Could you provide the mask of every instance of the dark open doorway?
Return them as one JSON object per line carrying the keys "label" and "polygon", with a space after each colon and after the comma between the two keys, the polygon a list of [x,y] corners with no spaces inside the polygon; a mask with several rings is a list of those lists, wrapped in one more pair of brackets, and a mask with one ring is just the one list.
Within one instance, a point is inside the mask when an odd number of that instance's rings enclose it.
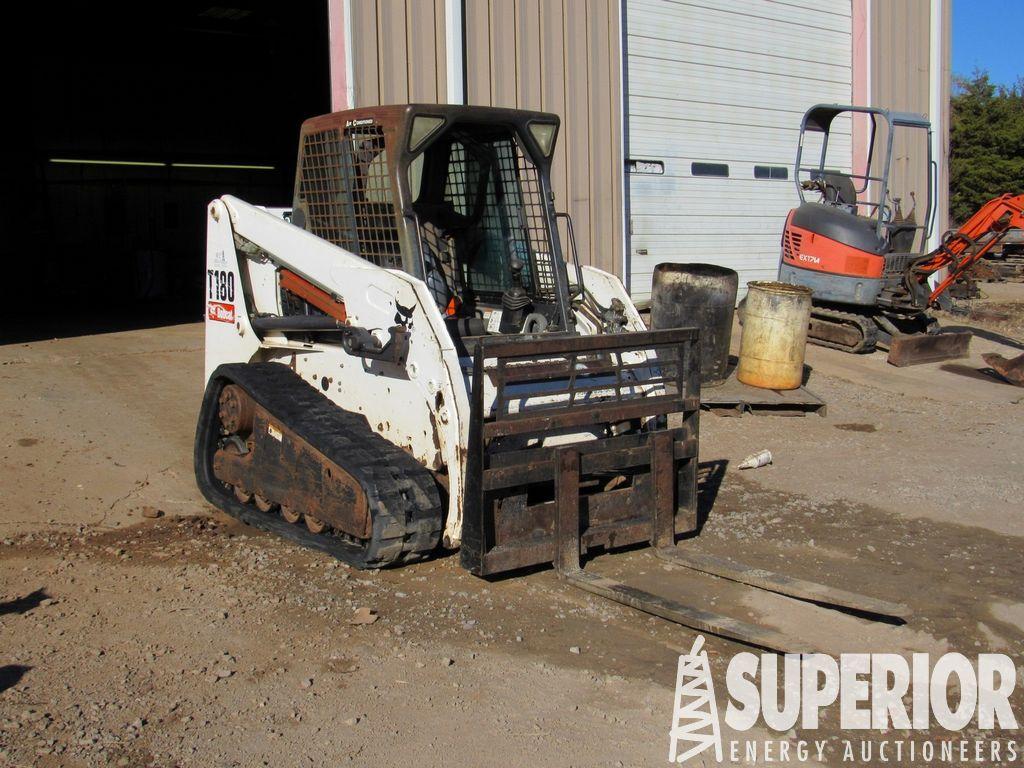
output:
{"label": "dark open doorway", "polygon": [[298,0],[288,3],[259,0],[231,0],[225,4],[167,1],[154,3],[45,5],[32,25],[32,67],[22,69],[29,108],[19,119],[27,122],[26,151],[13,159],[14,183],[3,192],[4,258],[13,287],[1,309],[0,341],[24,340],[200,319],[203,311],[205,203],[227,192],[258,204],[290,206],[299,125],[304,118],[330,110],[327,0]]}

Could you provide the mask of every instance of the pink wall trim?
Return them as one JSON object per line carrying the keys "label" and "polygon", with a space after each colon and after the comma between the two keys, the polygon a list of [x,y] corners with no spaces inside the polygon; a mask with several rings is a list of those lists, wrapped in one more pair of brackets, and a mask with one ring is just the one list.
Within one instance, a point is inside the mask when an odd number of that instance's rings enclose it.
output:
{"label": "pink wall trim", "polygon": [[332,111],[339,111],[351,108],[355,106],[348,103],[348,96],[350,75],[348,71],[345,27],[346,20],[345,7],[345,0],[329,0],[328,5],[330,75],[331,105]]}
{"label": "pink wall trim", "polygon": [[[870,0],[852,0],[852,104],[860,106],[871,106],[870,59]],[[853,119],[852,134],[854,173],[867,174],[866,164],[867,146],[869,136],[869,120],[867,115],[855,115]]]}

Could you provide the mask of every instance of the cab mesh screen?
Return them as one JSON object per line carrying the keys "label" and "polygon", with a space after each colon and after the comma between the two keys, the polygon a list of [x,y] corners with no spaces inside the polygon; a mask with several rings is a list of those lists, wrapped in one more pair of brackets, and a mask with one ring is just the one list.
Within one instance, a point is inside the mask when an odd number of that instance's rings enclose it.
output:
{"label": "cab mesh screen", "polygon": [[[541,185],[538,170],[512,135],[484,138],[475,136],[471,129],[455,130],[451,138],[443,194],[444,200],[456,214],[467,221],[465,228],[474,232],[475,246],[472,259],[456,259],[446,272],[457,289],[469,288],[478,294],[497,296],[512,285],[509,263],[515,257],[524,264],[522,275],[524,286],[533,298],[543,300],[554,300],[556,293],[553,260]],[[433,233],[428,233],[428,239],[434,240]]]}
{"label": "cab mesh screen", "polygon": [[304,137],[299,181],[298,196],[307,206],[307,230],[382,267],[401,268],[402,262],[387,152],[383,131],[378,125],[347,127],[343,133],[334,128],[308,134]]}

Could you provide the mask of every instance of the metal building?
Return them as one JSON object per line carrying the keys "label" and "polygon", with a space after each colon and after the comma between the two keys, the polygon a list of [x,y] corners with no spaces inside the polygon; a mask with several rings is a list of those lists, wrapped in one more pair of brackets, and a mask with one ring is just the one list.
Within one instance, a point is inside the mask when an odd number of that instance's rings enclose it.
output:
{"label": "metal building", "polygon": [[328,0],[300,0],[287,4],[255,0],[202,3],[153,0],[147,3],[25,4],[9,27],[27,36],[12,98],[32,118],[18,125],[18,151],[8,153],[0,209],[0,255],[12,286],[0,307],[0,339],[10,342],[199,320],[204,313],[206,212],[208,200],[227,193],[270,206],[290,206],[299,124],[307,117],[330,110]]}
{"label": "metal building", "polygon": [[[817,102],[863,103],[930,115],[935,131],[939,170],[938,231],[947,219],[946,172],[951,0],[463,0],[329,0],[332,108],[412,101],[463,103],[548,110],[561,115],[563,124],[554,175],[558,208],[573,215],[581,259],[621,275],[637,299],[649,295],[652,267],[663,261],[706,261],[739,270],[742,281],[775,277],[784,216],[797,200],[791,176],[800,118],[806,108]],[[924,151],[897,144],[895,176],[909,188],[925,193]],[[860,164],[867,129],[851,123],[844,140],[829,147],[838,166]]]}

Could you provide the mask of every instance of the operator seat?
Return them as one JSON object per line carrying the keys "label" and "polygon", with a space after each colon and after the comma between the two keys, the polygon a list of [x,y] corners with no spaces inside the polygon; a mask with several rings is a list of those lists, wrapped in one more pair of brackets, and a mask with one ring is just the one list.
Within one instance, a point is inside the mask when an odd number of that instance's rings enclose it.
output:
{"label": "operator seat", "polygon": [[824,186],[823,202],[829,205],[845,208],[851,213],[856,213],[857,197],[854,181],[846,175],[826,172],[817,172],[810,178],[822,181]]}

